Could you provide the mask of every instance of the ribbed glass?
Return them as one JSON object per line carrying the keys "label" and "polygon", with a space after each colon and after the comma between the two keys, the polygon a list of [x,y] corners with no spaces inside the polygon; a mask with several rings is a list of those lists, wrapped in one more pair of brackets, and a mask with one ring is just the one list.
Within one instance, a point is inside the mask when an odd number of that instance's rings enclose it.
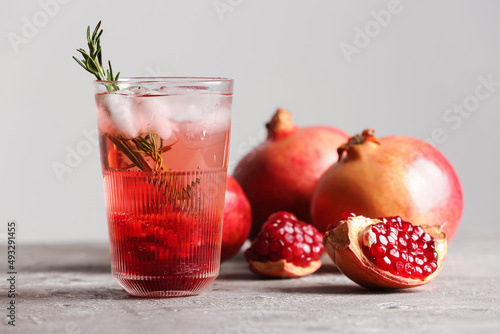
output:
{"label": "ribbed glass", "polygon": [[131,295],[150,297],[172,297],[198,294],[216,278],[219,272],[226,175],[230,132],[233,80],[221,78],[127,78],[116,81],[94,81],[100,149],[109,232],[112,274]]}
{"label": "ribbed glass", "polygon": [[112,270],[113,275],[131,295],[153,297],[169,297],[195,295],[205,289],[219,274],[221,240],[226,169],[219,170],[145,173],[141,172],[109,171],[104,172],[104,184],[108,217]]}

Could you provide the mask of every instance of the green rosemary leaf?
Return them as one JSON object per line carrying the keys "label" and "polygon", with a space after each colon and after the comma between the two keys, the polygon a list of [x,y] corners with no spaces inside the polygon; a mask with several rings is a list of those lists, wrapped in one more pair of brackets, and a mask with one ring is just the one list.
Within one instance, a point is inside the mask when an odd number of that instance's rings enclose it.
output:
{"label": "green rosemary leaf", "polygon": [[74,56],[73,55],[73,59],[83,68],[87,71],[88,71],[93,74],[83,63]]}
{"label": "green rosemary leaf", "polygon": [[109,72],[108,70],[108,80],[112,80],[111,81],[114,79],[113,74],[111,63],[108,59]]}
{"label": "green rosemary leaf", "polygon": [[[90,30],[90,26],[88,26],[87,29],[87,41],[90,46],[91,43],[91,39]],[[101,25],[100,24],[100,21],[99,24],[97,26]]]}
{"label": "green rosemary leaf", "polygon": [[[96,34],[98,34],[100,26],[101,26],[102,21],[99,21],[94,30],[92,35],[92,39],[94,40],[96,36]],[[88,35],[90,32],[90,25],[88,28]],[[101,30],[101,34],[102,32],[104,30]],[[100,33],[99,36],[97,37],[100,37]]]}

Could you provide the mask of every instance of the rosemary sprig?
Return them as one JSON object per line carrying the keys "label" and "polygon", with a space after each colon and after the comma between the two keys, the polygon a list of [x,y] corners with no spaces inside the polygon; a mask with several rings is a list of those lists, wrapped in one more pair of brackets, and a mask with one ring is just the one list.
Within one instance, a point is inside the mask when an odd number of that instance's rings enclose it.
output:
{"label": "rosemary sprig", "polygon": [[[103,31],[100,27],[101,25],[101,21],[99,21],[91,36],[90,31],[90,26],[87,27],[87,43],[89,51],[88,52],[81,48],[76,50],[83,56],[83,60],[79,60],[74,56],[72,57],[79,65],[87,71],[95,76],[97,80],[106,81],[117,81],[119,77],[120,73],[114,76],[111,63],[108,59],[109,70],[105,70],[102,65],[102,49],[100,43],[100,39],[102,35]],[[109,92],[120,90],[117,84],[105,84]]]}
{"label": "rosemary sprig", "polygon": [[[200,183],[199,178],[184,187],[178,184],[178,176],[171,173],[156,173],[168,171],[164,164],[162,154],[172,149],[172,145],[163,146],[163,140],[156,134],[150,133],[143,137],[140,135],[132,139],[128,139],[119,135],[115,136],[109,133],[104,133],[109,139],[132,163],[123,169],[138,168],[144,172],[149,172],[157,174],[151,181],[165,194],[168,192],[169,199],[174,202],[183,203],[190,199],[196,185]],[[120,73],[114,75],[111,63],[108,59],[109,69],[105,70],[102,63],[102,49],[100,43],[100,39],[103,33],[103,29],[100,29],[101,21],[99,21],[92,33],[89,25],[87,28],[87,41],[88,51],[81,48],[76,50],[82,55],[83,59],[79,60],[75,56],[71,57],[83,68],[88,72],[94,75],[97,80],[102,81],[118,81]],[[103,83],[110,93],[120,89],[118,85],[114,83]],[[146,157],[150,157],[155,166],[151,166]]]}

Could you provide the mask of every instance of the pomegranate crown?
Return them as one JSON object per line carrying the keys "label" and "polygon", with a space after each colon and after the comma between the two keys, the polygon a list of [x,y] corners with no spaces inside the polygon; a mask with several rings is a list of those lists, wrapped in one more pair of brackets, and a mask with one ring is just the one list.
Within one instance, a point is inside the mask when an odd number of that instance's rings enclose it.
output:
{"label": "pomegranate crown", "polygon": [[275,138],[283,134],[287,134],[291,132],[297,128],[293,121],[290,112],[282,108],[278,108],[274,115],[268,123],[266,123],[266,127],[268,131],[268,138]]}
{"label": "pomegranate crown", "polygon": [[361,134],[357,134],[349,139],[348,142],[340,146],[337,150],[338,156],[338,160],[340,161],[342,157],[343,152],[350,150],[353,146],[360,145],[367,141],[375,143],[380,145],[380,144],[379,140],[374,136],[375,129],[365,129]]}

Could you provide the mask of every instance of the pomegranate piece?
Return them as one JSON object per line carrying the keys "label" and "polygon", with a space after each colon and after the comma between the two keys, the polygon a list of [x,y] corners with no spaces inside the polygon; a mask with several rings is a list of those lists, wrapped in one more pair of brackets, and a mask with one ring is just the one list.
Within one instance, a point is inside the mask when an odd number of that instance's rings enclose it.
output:
{"label": "pomegranate piece", "polygon": [[324,250],[322,241],[323,237],[312,225],[299,221],[294,214],[282,211],[271,215],[262,227],[256,238],[245,252],[245,257],[250,265],[250,270],[257,274],[275,277],[297,277],[304,276],[316,271],[321,265],[319,259]]}
{"label": "pomegranate piece", "polygon": [[396,216],[376,219],[371,219],[361,216],[345,215],[346,219],[341,219],[337,227],[327,231],[324,238],[325,248],[330,257],[341,271],[353,281],[367,288],[407,288],[426,284],[435,278],[440,270],[447,251],[446,234],[436,227],[416,226]]}

